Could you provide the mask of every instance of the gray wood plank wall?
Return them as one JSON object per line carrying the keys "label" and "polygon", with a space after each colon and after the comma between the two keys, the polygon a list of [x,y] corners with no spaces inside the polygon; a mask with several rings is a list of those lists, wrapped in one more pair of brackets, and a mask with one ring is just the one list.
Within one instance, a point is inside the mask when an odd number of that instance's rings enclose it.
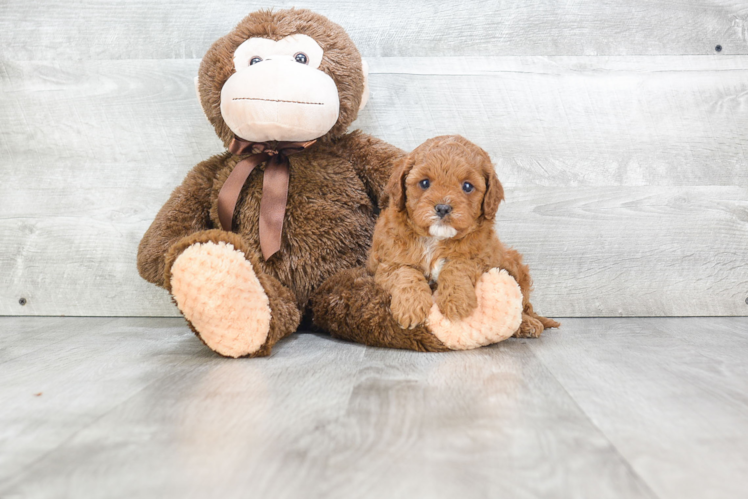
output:
{"label": "gray wood plank wall", "polygon": [[136,244],[160,207],[193,164],[222,149],[197,104],[192,81],[205,49],[250,11],[261,7],[310,7],[345,26],[371,65],[372,99],[354,126],[408,150],[432,135],[461,133],[491,152],[508,197],[499,212],[498,229],[503,240],[523,251],[535,277],[537,309],[553,316],[747,315],[748,309],[748,5],[742,0],[685,1],[643,0],[492,2],[445,3],[418,1],[229,2],[220,5],[201,2],[26,2],[8,0],[0,10],[0,315],[176,315],[166,293],[140,280],[135,269]]}

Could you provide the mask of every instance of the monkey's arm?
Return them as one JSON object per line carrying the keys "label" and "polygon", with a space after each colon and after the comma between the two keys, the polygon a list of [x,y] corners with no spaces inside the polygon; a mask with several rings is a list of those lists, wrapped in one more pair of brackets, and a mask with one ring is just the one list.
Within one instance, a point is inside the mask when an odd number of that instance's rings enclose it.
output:
{"label": "monkey's arm", "polygon": [[165,276],[165,270],[167,255],[172,246],[184,237],[212,228],[210,215],[213,180],[216,170],[223,166],[227,154],[213,157],[199,164],[188,173],[182,184],[173,191],[169,199],[161,209],[140,242],[137,259],[138,272],[144,279],[161,287],[168,288]]}
{"label": "monkey's arm", "polygon": [[381,140],[357,130],[344,137],[338,145],[341,149],[340,155],[348,159],[354,166],[358,175],[363,181],[375,205],[383,206],[387,203],[384,197],[384,189],[389,179],[394,162],[405,155],[404,151]]}

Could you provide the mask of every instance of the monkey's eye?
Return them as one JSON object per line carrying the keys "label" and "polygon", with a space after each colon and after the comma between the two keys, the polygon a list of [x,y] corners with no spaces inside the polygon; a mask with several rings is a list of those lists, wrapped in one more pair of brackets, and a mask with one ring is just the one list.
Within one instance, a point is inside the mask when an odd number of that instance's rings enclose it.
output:
{"label": "monkey's eye", "polygon": [[462,188],[464,192],[469,194],[470,193],[474,190],[474,186],[470,183],[468,182],[464,182],[462,186]]}
{"label": "monkey's eye", "polygon": [[303,64],[308,64],[308,58],[306,54],[302,52],[297,52],[294,56],[296,62]]}
{"label": "monkey's eye", "polygon": [[423,179],[418,183],[421,188],[424,189],[424,190],[429,188],[430,187],[430,183],[429,179]]}
{"label": "monkey's eye", "polygon": [[249,64],[250,66],[257,63],[261,62],[263,60],[262,58],[258,56],[255,56],[250,59]]}

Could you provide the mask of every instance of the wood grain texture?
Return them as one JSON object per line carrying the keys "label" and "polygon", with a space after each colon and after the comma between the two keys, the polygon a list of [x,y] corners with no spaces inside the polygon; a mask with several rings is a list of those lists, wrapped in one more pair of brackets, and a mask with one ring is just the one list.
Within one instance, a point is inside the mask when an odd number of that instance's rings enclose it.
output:
{"label": "wood grain texture", "polygon": [[[177,369],[182,363],[199,364],[205,352],[201,345],[183,341],[195,338],[185,327],[184,320],[162,319],[62,318],[3,318],[0,322],[0,398],[3,402],[0,409],[0,483],[7,481],[79,432],[141,391],[158,378]],[[174,351],[175,345],[180,345],[179,352]]]}
{"label": "wood grain texture", "polygon": [[226,33],[249,12],[261,8],[306,7],[325,15],[345,28],[365,56],[562,55],[593,55],[714,54],[717,43],[723,46],[722,54],[748,54],[748,8],[743,0],[713,0],[706,2],[695,0],[631,0],[624,2],[613,0],[530,0],[525,2],[469,0],[457,3],[416,0],[405,3],[394,0],[359,2],[351,0],[277,0],[273,2],[233,0],[216,4],[196,0],[152,2],[141,0],[122,2],[87,0],[76,2],[73,9],[68,3],[45,0],[34,1],[5,0],[0,10],[0,44],[3,48],[3,56],[17,60],[201,58],[212,42]]}
{"label": "wood grain texture", "polygon": [[586,186],[617,186],[748,185],[748,56],[721,58],[703,57],[403,58],[371,59],[372,109],[360,117],[356,125],[384,139],[411,149],[435,134],[460,133],[483,147],[493,156],[501,179],[506,185]]}
{"label": "wood grain texture", "polygon": [[558,335],[545,335],[537,342],[527,342],[530,349],[555,376],[581,408],[660,498],[691,497],[745,497],[748,493],[748,400],[748,318],[654,319],[567,319]]}
{"label": "wood grain texture", "polygon": [[550,188],[538,187],[507,190],[507,203],[498,213],[497,227],[501,240],[521,251],[530,267],[535,285],[533,302],[542,313],[552,316],[665,316],[748,315],[748,266],[744,257],[748,248],[748,189],[732,187],[669,188],[655,187],[632,187]]}
{"label": "wood grain texture", "polygon": [[745,497],[748,492],[748,418],[748,318],[642,318],[564,319],[562,327],[533,340],[513,339],[474,351],[434,354],[371,348],[310,334],[296,334],[279,343],[271,358],[232,360],[218,357],[205,348],[180,319],[124,318],[5,318],[0,318],[0,399],[0,497],[362,497],[493,497]]}
{"label": "wood grain texture", "polygon": [[[748,56],[725,57],[437,58],[371,60],[373,98],[355,126],[408,150],[434,134],[461,133],[490,151],[509,196],[499,213],[501,237],[526,254],[536,280],[536,302],[543,313],[562,316],[747,314],[748,271],[743,256],[748,245],[747,221],[748,151]],[[0,131],[0,214],[0,273],[6,286],[0,287],[0,314],[137,315],[176,315],[167,294],[139,279],[134,266],[137,243],[169,193],[195,163],[222,149],[195,100],[191,79],[197,69],[197,60],[151,61],[114,61],[76,62],[6,62],[0,65],[0,115],[5,125]]]}
{"label": "wood grain texture", "polygon": [[[160,206],[195,163],[221,151],[221,145],[200,110],[189,75],[196,73],[199,60],[174,63],[157,61],[115,61],[103,63],[32,63],[0,65],[4,98],[0,100],[0,114],[6,121],[0,133],[0,173],[5,181],[0,188],[0,222],[1,274],[8,285],[2,287],[4,314],[141,315],[177,315],[167,295],[140,279],[135,268],[137,244]],[[22,296],[29,300],[26,308],[19,309],[18,299]]]}
{"label": "wood grain texture", "polygon": [[[591,497],[650,497],[652,493],[522,341],[511,341],[492,348],[460,353],[432,354],[376,349],[309,334],[295,335],[280,343],[271,358],[228,360],[208,352],[180,320],[161,320],[148,329],[149,319],[119,318],[104,325],[84,318],[71,323],[79,334],[71,337],[58,359],[30,354],[2,364],[2,394],[14,409],[0,415],[10,447],[0,448],[0,497],[421,497],[501,497],[510,496]],[[35,319],[2,318],[0,328],[14,332],[35,328]],[[118,351],[108,356],[101,350],[117,344]],[[24,347],[23,337],[12,342],[15,350]],[[70,402],[63,410],[57,406],[62,399]]]}
{"label": "wood grain texture", "polygon": [[[630,469],[603,435],[588,424],[586,417],[531,352],[525,343],[514,340],[476,351],[419,356],[413,353],[368,348],[345,414],[334,434],[334,451],[328,462],[334,473],[323,478],[323,497],[409,498],[477,498],[652,497],[651,491]],[[592,470],[596,480],[590,480]]]}

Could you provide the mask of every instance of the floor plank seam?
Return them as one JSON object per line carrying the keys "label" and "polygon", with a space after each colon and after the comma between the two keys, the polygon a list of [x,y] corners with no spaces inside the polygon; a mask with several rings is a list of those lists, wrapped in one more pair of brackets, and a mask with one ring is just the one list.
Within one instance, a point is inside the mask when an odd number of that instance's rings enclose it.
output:
{"label": "floor plank seam", "polygon": [[603,431],[566,388],[550,367],[546,364],[542,358],[537,355],[530,342],[528,342],[530,351],[555,381],[589,423],[593,427],[598,430],[600,434],[626,466],[629,471],[646,489],[651,498],[663,498],[656,494],[653,488],[638,472],[630,462],[627,457],[623,455],[615,444],[611,440],[609,436]]}

